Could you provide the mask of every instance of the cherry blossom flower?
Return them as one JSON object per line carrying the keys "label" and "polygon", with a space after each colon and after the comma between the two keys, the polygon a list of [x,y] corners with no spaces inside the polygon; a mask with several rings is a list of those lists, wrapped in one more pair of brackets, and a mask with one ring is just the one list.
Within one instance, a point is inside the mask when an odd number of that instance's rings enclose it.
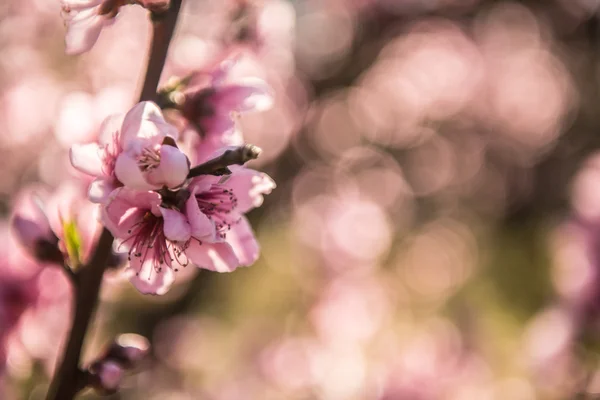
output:
{"label": "cherry blossom flower", "polygon": [[71,163],[78,170],[96,178],[90,187],[89,196],[92,202],[104,203],[111,191],[122,185],[139,190],[160,189],[163,185],[172,188],[180,185],[186,178],[189,171],[189,160],[176,146],[174,141],[178,135],[177,130],[165,121],[158,106],[150,102],[141,102],[132,108],[124,117],[116,116],[109,117],[104,123],[98,138],[99,142],[73,146],[70,151]]}
{"label": "cherry blossom flower", "polygon": [[192,80],[190,85],[184,94],[182,109],[182,114],[200,133],[203,139],[196,147],[197,151],[201,152],[203,156],[199,156],[197,161],[204,161],[207,155],[224,146],[243,145],[243,139],[241,133],[236,127],[236,116],[242,113],[266,111],[271,108],[273,103],[272,89],[263,80],[253,77],[249,77],[230,82],[227,79],[231,69],[235,65],[236,59],[228,59],[217,66],[213,71],[206,73],[198,73]]}
{"label": "cherry blossom flower", "polygon": [[116,189],[112,194],[108,202],[102,211],[102,220],[104,224],[118,240],[118,249],[125,248],[129,255],[129,265],[126,270],[126,274],[139,291],[146,294],[165,294],[174,280],[174,271],[180,266],[186,266],[188,262],[184,251],[191,238],[191,229],[184,215],[175,209],[163,207],[161,196],[155,192],[144,192],[132,190],[126,187]]}
{"label": "cherry blossom flower", "polygon": [[128,3],[128,0],[61,0],[62,14],[67,31],[65,39],[66,45],[66,53],[72,55],[80,54],[90,50],[96,42],[103,28],[111,24],[118,13],[120,7]]}
{"label": "cherry blossom flower", "polygon": [[102,211],[102,222],[118,240],[118,247],[128,251],[129,266],[125,273],[140,292],[148,294],[165,294],[175,279],[174,273],[191,262],[202,268],[220,272],[234,271],[239,265],[248,266],[255,262],[259,253],[259,248],[251,228],[244,215],[247,211],[262,204],[263,196],[274,188],[274,182],[265,174],[236,166],[231,166],[232,173],[224,182],[221,177],[203,176],[192,179],[188,187],[176,192],[164,192],[168,199],[153,191],[138,191],[125,187],[115,189]]}
{"label": "cherry blossom flower", "polygon": [[268,175],[239,166],[230,166],[232,174],[224,179],[213,176],[202,176],[194,178],[189,185],[190,196],[186,203],[185,209],[191,228],[191,233],[197,240],[190,242],[186,249],[187,256],[199,267],[215,271],[224,272],[234,271],[239,265],[248,266],[255,262],[259,254],[259,247],[249,223],[244,216],[250,209],[260,206],[263,201],[263,195],[269,193],[276,185]]}
{"label": "cherry blossom flower", "polygon": [[100,230],[100,226],[98,222],[99,208],[85,199],[85,192],[81,186],[72,182],[66,182],[49,195],[43,188],[25,189],[17,199],[13,212],[11,223],[14,234],[28,252],[40,260],[61,263],[68,260],[73,266],[85,261],[89,256]]}

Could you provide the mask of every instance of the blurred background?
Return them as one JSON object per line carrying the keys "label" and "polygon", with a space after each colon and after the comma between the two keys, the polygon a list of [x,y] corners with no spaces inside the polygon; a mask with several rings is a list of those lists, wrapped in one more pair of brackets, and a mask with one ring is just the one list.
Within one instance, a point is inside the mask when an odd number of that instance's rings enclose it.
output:
{"label": "blurred background", "polygon": [[[120,393],[109,399],[180,400],[266,400],[591,399],[600,396],[600,18],[596,0],[501,1],[497,0],[186,0],[162,81],[206,66],[228,46],[244,46],[246,54],[235,67],[234,74],[260,76],[273,87],[276,101],[271,111],[243,116],[240,123],[247,141],[263,148],[263,155],[252,166],[270,174],[279,186],[250,217],[263,251],[257,264],[226,275],[188,269],[166,296],[143,297],[128,283],[109,273],[87,353],[91,359],[119,332],[143,333],[152,343],[152,359],[137,373],[127,378]],[[76,175],[68,162],[68,146],[93,139],[103,118],[128,109],[137,99],[151,30],[145,11],[139,7],[125,7],[113,25],[104,30],[94,50],[79,57],[65,57],[59,1],[13,0],[0,2],[0,211],[8,217],[17,192],[36,181],[51,188]],[[27,312],[5,346],[6,367],[1,370],[9,399],[43,399],[69,318],[69,288],[59,271],[49,272],[41,283],[46,302]],[[12,239],[4,239],[3,263],[19,251]]]}

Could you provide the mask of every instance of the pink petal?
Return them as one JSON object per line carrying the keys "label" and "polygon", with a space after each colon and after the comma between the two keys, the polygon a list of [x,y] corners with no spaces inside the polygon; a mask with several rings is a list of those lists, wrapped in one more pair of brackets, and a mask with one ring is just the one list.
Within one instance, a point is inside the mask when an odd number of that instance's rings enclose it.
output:
{"label": "pink petal", "polygon": [[106,146],[107,151],[113,154],[119,150],[117,147],[119,143],[118,139],[119,139],[121,127],[123,123],[124,118],[124,114],[115,114],[107,117],[102,123],[98,137],[99,143],[104,146]]}
{"label": "pink petal", "polygon": [[228,114],[216,114],[210,117],[202,118],[200,123],[202,128],[206,133],[210,137],[215,137],[221,138],[221,135],[225,135],[235,130],[235,123],[232,117]]}
{"label": "pink petal", "polygon": [[15,236],[24,247],[34,252],[37,243],[41,240],[47,239],[48,240],[52,238],[52,235],[47,226],[41,225],[32,220],[24,218],[20,215],[15,215],[11,220],[11,227]]}
{"label": "pink petal", "polygon": [[88,202],[84,202],[79,207],[76,218],[77,228],[81,238],[82,244],[82,261],[86,263],[94,248],[101,232],[101,224],[99,223],[101,210],[99,205]]}
{"label": "pink petal", "polygon": [[134,286],[143,294],[164,295],[169,289],[174,282],[175,278],[175,274],[171,268],[163,267],[159,272],[155,269],[152,260],[146,260],[142,263],[140,258],[132,257],[129,267],[125,270],[126,275]]}
{"label": "pink petal", "polygon": [[103,175],[103,163],[101,155],[102,154],[102,150],[97,143],[90,143],[86,144],[76,144],[71,147],[69,153],[70,161],[74,168],[86,174],[97,177]]}
{"label": "pink petal", "polygon": [[90,50],[96,42],[102,29],[108,21],[106,17],[98,15],[96,8],[89,8],[81,11],[66,20],[67,26],[67,32],[65,37],[66,53],[70,55],[76,55]]}
{"label": "pink petal", "polygon": [[161,207],[160,210],[164,220],[164,233],[166,238],[173,241],[185,242],[190,238],[191,232],[191,228],[189,223],[183,214],[174,210]]}
{"label": "pink petal", "polygon": [[237,212],[244,213],[263,204],[264,199],[263,194],[269,194],[276,187],[275,182],[266,174],[240,166],[230,166],[232,172],[225,184],[225,185],[233,190],[238,200]]}
{"label": "pink petal", "polygon": [[246,266],[252,265],[258,258],[260,251],[259,246],[252,229],[248,221],[245,217],[242,217],[239,222],[235,225],[232,228],[227,234],[227,241],[231,246],[241,265]]}
{"label": "pink petal", "polygon": [[124,118],[121,130],[121,142],[123,149],[128,150],[131,141],[137,138],[143,138],[152,139],[160,143],[165,136],[171,136],[176,139],[178,135],[177,129],[166,122],[159,107],[154,103],[148,101],[144,101],[137,104],[128,112]]}
{"label": "pink petal", "polygon": [[210,270],[220,272],[230,272],[238,268],[239,262],[231,246],[227,243],[206,243],[200,244],[199,242],[192,240],[189,246],[186,250],[186,254],[191,261],[199,267]]}
{"label": "pink petal", "polygon": [[23,219],[28,220],[39,226],[50,234],[51,232],[50,225],[45,210],[46,204],[42,201],[51,195],[42,187],[37,187],[33,186],[22,190],[15,199],[13,207],[13,214],[18,216]]}
{"label": "pink petal", "polygon": [[233,112],[237,112],[264,111],[270,109],[273,104],[273,97],[271,88],[262,80],[255,78],[247,78],[236,84],[226,85],[219,88],[213,99],[214,105],[218,114],[223,114],[227,115]]}
{"label": "pink petal", "polygon": [[129,188],[137,190],[151,190],[160,188],[160,185],[152,185],[147,182],[139,168],[136,160],[127,153],[121,153],[117,158],[115,165],[115,174],[118,180],[123,183],[123,185]]}
{"label": "pink petal", "polygon": [[110,194],[108,202],[102,209],[101,219],[106,228],[110,230],[113,235],[118,238],[125,238],[129,236],[129,230],[142,219],[146,212],[150,211],[155,215],[160,215],[159,207],[161,202],[161,196],[154,192],[142,192],[134,191],[123,187],[115,190]]}
{"label": "pink petal", "polygon": [[170,188],[174,188],[180,186],[186,179],[189,172],[189,162],[186,155],[177,148],[169,145],[162,145],[160,149],[160,163],[158,167],[150,171],[147,176],[147,180],[151,183],[160,186],[164,185]]}
{"label": "pink petal", "polygon": [[218,183],[220,178],[215,176],[206,175],[202,175],[192,179],[188,185],[188,189],[193,193],[201,193],[209,190],[212,185]]}
{"label": "pink petal", "polygon": [[91,202],[96,203],[102,204],[106,203],[111,192],[117,188],[112,180],[104,179],[95,179],[90,185],[88,192],[88,198]]}
{"label": "pink petal", "polygon": [[52,229],[59,238],[63,239],[63,224],[66,222],[74,222],[80,205],[86,201],[86,194],[83,187],[70,183],[66,183],[58,187],[54,192],[46,201],[45,208],[45,212]]}
{"label": "pink petal", "polygon": [[185,212],[191,227],[191,235],[195,238],[202,241],[216,241],[216,231],[214,222],[209,219],[205,214],[200,211],[195,196],[196,190],[192,190],[192,192],[186,203]]}

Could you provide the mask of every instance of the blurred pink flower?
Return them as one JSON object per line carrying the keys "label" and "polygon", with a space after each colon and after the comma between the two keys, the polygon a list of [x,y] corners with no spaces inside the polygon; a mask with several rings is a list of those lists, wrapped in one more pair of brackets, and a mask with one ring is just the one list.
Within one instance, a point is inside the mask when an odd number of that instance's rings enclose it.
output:
{"label": "blurred pink flower", "polygon": [[42,189],[25,189],[18,197],[14,207],[11,224],[14,234],[26,250],[41,261],[49,261],[61,263],[68,259],[73,265],[85,261],[92,249],[99,231],[98,215],[99,207],[87,201],[84,190],[81,186],[68,181],[62,185],[51,194]]}
{"label": "blurred pink flower", "polygon": [[178,135],[177,130],[165,121],[158,106],[150,102],[140,102],[124,116],[112,116],[106,119],[99,135],[98,142],[72,146],[70,153],[71,162],[75,168],[96,178],[90,187],[89,196],[91,201],[103,203],[112,190],[123,185],[139,190],[157,189],[163,186],[175,187],[183,183],[189,171],[189,163],[187,157],[175,147],[174,140]]}
{"label": "blurred pink flower", "polygon": [[[16,324],[23,313],[30,305],[34,304],[38,296],[36,285],[34,283],[35,277],[28,277],[14,276],[10,272],[5,270],[6,260],[0,260],[0,271],[2,271],[3,277],[0,281],[0,341],[7,335]],[[0,357],[0,366],[3,363]],[[2,350],[0,347],[0,355]]]}
{"label": "blurred pink flower", "polygon": [[271,192],[275,185],[272,179],[265,174],[242,167],[236,166],[230,166],[232,174],[223,181],[221,177],[209,176],[201,176],[193,179],[188,188],[191,194],[186,203],[185,211],[191,225],[192,235],[197,239],[190,242],[186,250],[188,257],[201,268],[222,272],[231,272],[239,265],[248,266],[255,262],[259,254],[259,247],[251,227],[244,215],[248,211],[261,205],[263,201],[263,195]]}
{"label": "blurred pink flower", "polygon": [[96,42],[103,28],[111,24],[119,11],[120,7],[128,2],[127,0],[61,0],[62,14],[67,30],[65,39],[66,45],[66,53],[73,55],[80,54],[90,50]]}
{"label": "blurred pink flower", "polygon": [[226,81],[231,69],[236,63],[236,59],[229,59],[220,63],[213,71],[197,73],[185,94],[182,110],[183,116],[199,130],[203,138],[196,150],[202,154],[198,156],[198,161],[205,160],[207,156],[223,146],[239,145],[243,143],[242,133],[235,129],[236,114],[250,112],[258,112],[270,109],[273,103],[272,89],[263,80],[253,77],[249,77],[230,82]]}
{"label": "blurred pink flower", "polygon": [[[24,248],[37,258],[47,260],[51,258],[55,255],[53,249],[57,249],[58,239],[52,230],[44,209],[40,194],[33,191],[26,191],[17,202],[18,203],[11,221],[11,226],[16,238],[20,241]],[[62,256],[55,261],[62,262]]]}

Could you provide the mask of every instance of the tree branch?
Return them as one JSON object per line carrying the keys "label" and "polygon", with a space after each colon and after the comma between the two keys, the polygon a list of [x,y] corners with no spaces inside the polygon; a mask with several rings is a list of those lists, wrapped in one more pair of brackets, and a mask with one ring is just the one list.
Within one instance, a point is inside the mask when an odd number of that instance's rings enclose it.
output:
{"label": "tree branch", "polygon": [[[87,265],[83,266],[76,272],[77,278],[72,280],[74,294],[72,299],[74,311],[71,328],[64,353],[53,379],[46,400],[72,400],[79,391],[86,387],[84,381],[86,374],[79,367],[83,343],[94,312],[97,306],[99,294],[104,273],[107,266],[112,249],[113,237],[107,229],[103,229],[95,250]],[[153,14],[153,37],[146,75],[140,97],[140,101],[147,100],[155,101],[158,84],[183,0],[171,0],[171,6],[167,12],[160,14]]]}
{"label": "tree branch", "polygon": [[250,144],[246,144],[237,148],[225,151],[222,155],[210,160],[191,169],[188,174],[188,178],[190,178],[202,175],[226,175],[230,173],[228,166],[233,165],[242,165],[251,160],[256,159],[260,155],[261,149],[258,147]]}

